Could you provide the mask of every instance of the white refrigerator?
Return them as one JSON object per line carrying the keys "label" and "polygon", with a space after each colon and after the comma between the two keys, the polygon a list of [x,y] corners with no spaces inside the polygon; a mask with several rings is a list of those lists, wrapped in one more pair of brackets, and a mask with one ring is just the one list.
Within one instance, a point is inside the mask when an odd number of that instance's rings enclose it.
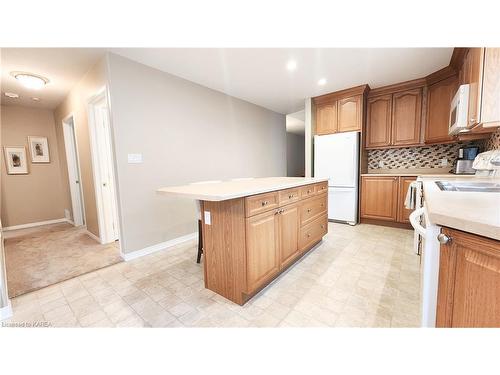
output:
{"label": "white refrigerator", "polygon": [[347,132],[328,135],[314,136],[314,177],[328,178],[328,219],[348,223],[352,225],[356,224],[358,220],[358,198],[359,154],[359,132]]}

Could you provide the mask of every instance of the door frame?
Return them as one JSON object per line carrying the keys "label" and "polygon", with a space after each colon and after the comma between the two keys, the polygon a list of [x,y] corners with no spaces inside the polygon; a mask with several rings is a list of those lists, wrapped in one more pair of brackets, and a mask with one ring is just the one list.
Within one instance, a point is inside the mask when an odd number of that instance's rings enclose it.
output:
{"label": "door frame", "polygon": [[[107,87],[103,87],[94,94],[90,96],[87,101],[88,122],[89,128],[91,157],[95,191],[99,233],[99,237],[101,244],[113,242],[118,238],[121,250],[121,238],[120,221],[118,201],[118,194],[116,172],[114,163],[115,159],[114,154],[114,147],[112,135],[110,111],[109,98]],[[98,146],[97,137],[96,125],[95,106],[103,100],[106,102],[110,143],[111,150],[110,161],[111,174],[113,181],[113,196],[115,211],[113,215],[115,218],[115,229],[117,238],[107,231],[106,228],[103,201],[103,189],[102,191],[103,181],[99,167],[99,155],[101,151]]]}
{"label": "door frame", "polygon": [[[65,150],[67,168],[68,170],[68,180],[70,192],[72,215],[72,222],[74,226],[82,226],[86,225],[86,219],[84,198],[81,174],[81,165],[80,161],[77,136],[76,131],[76,125],[75,116],[73,112],[72,112],[65,116],[62,120],[63,137]],[[81,210],[81,214],[82,224],[78,223],[75,219],[75,203],[73,199],[73,195],[71,193],[70,168],[74,168],[73,163],[68,160],[67,140],[68,136],[67,130],[67,126],[70,126],[68,122],[71,118],[72,122],[73,132],[74,149],[75,153],[75,159],[79,184],[79,191]]]}

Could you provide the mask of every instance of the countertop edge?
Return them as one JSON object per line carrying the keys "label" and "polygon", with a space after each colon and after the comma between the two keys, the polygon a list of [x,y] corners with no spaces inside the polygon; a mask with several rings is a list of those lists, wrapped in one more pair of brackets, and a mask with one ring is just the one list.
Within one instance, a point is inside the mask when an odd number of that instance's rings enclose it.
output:
{"label": "countertop edge", "polygon": [[[193,199],[203,201],[221,201],[234,199],[270,192],[308,185],[318,183],[324,182],[330,180],[327,178],[314,178],[314,181],[306,181],[282,184],[274,188],[254,189],[250,191],[243,191],[238,193],[225,195],[205,195],[195,194],[176,192],[172,192],[161,190],[167,188],[160,188],[156,190],[157,194],[165,195],[178,196],[189,199]],[[222,182],[228,182],[227,180]]]}

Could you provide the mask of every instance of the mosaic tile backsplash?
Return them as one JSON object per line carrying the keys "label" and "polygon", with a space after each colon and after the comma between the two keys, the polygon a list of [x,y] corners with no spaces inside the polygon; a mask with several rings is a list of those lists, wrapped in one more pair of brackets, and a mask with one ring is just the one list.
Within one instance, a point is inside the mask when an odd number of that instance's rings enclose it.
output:
{"label": "mosaic tile backsplash", "polygon": [[485,150],[495,150],[500,149],[500,129],[498,129],[495,133],[494,132],[486,142]]}
{"label": "mosaic tile backsplash", "polygon": [[[392,149],[368,150],[368,169],[401,169],[424,168],[444,168],[441,164],[441,159],[448,158],[448,166],[451,167],[455,162],[458,156],[458,148],[474,145],[478,145],[481,151],[484,149],[482,144],[478,142],[460,142],[452,144],[444,144],[421,147],[412,147]],[[380,160],[384,163],[382,167],[379,163]]]}

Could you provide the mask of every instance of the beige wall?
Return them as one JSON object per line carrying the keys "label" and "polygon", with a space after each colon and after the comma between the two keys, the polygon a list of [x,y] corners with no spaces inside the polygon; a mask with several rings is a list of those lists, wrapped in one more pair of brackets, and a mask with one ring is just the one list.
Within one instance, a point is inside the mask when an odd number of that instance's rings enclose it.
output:
{"label": "beige wall", "polygon": [[[121,215],[122,251],[126,253],[195,232],[197,220],[194,201],[190,200],[161,196],[156,193],[156,188],[202,180],[226,179],[240,177],[284,176],[286,172],[285,116],[140,64],[110,53],[109,66],[110,96],[119,192],[119,207]],[[143,164],[127,164],[127,153],[143,153]]]}
{"label": "beige wall", "polygon": [[[2,210],[1,215],[2,225],[6,227],[43,221],[64,218],[64,208],[68,207],[63,198],[62,178],[59,157],[59,149],[56,134],[53,112],[49,110],[14,106],[2,106],[1,115],[1,140],[2,144],[1,189]],[[3,151],[3,146],[26,146],[29,174],[25,175],[7,175]],[[43,136],[48,138],[50,158],[50,163],[44,164],[31,163],[28,144],[28,136]]]}
{"label": "beige wall", "polygon": [[[55,118],[57,139],[60,146],[61,174],[66,182],[68,178],[67,164],[64,146],[64,138],[62,124],[63,119],[72,114],[74,115],[74,124],[80,163],[81,183],[84,199],[84,207],[87,229],[92,233],[99,236],[96,202],[90,147],[90,139],[87,114],[88,99],[95,94],[107,84],[106,62],[104,58],[92,68],[71,91],[62,103],[55,109]],[[69,184],[64,185],[63,193],[65,204],[71,206],[71,202]]]}

